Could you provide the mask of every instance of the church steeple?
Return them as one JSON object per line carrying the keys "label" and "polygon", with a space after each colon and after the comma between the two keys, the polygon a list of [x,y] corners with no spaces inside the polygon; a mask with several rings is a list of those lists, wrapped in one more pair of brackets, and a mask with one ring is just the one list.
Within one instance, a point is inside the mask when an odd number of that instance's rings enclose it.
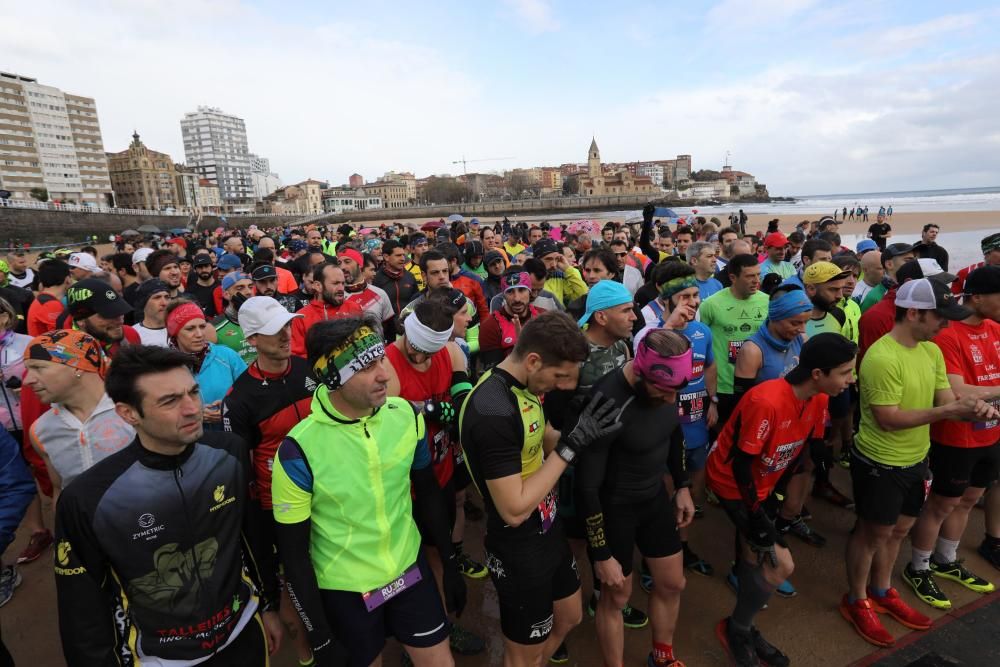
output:
{"label": "church steeple", "polygon": [[592,178],[601,176],[602,172],[601,166],[600,153],[596,142],[596,138],[592,136],[592,141],[588,153],[588,175]]}

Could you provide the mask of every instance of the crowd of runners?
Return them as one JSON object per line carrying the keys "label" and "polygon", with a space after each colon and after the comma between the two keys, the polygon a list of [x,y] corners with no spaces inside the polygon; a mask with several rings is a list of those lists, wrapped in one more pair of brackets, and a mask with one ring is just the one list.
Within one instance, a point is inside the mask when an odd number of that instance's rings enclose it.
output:
{"label": "crowd of runners", "polygon": [[[826,502],[857,515],[848,543],[839,612],[865,640],[880,647],[894,644],[882,618],[925,631],[932,620],[898,595],[903,584],[931,608],[949,609],[948,586],[993,592],[989,570],[1000,567],[1000,493],[994,490],[1000,462],[1000,233],[982,239],[983,262],[951,274],[933,224],[915,246],[871,238],[844,248],[833,217],[754,235],[705,217],[680,227],[657,221],[648,205],[641,224],[609,223],[595,230],[474,220],[435,224],[222,230],[153,238],[119,237],[110,255],[89,247],[29,258],[16,250],[0,263],[0,419],[0,552],[22,531],[31,537],[23,552],[3,557],[0,606],[23,581],[19,568],[47,554],[53,559],[62,650],[69,665],[263,666],[283,642],[291,642],[300,665],[378,665],[388,637],[401,643],[406,663],[438,667],[484,651],[483,629],[461,625],[468,588],[493,582],[507,666],[567,663],[584,612],[594,617],[603,666],[620,667],[630,628],[651,627],[648,667],[675,665],[701,650],[675,634],[688,574],[725,577],[737,595],[733,605],[720,604],[715,634],[734,664],[784,666],[795,660],[763,637],[754,620],[773,594],[795,596],[794,548],[825,546],[830,527],[813,520],[806,502]],[[976,504],[987,513],[976,562],[959,559],[957,548]],[[732,533],[698,530],[709,503],[725,511]],[[482,563],[465,548],[466,525],[486,521]],[[732,545],[732,563],[711,565],[697,551],[718,540]],[[900,582],[891,576],[905,537],[913,544]],[[835,488],[830,473],[837,464],[850,469],[851,489]],[[646,611],[630,604],[636,579],[649,594]],[[593,590],[582,597],[580,567],[592,572]],[[43,496],[55,503],[54,526],[42,511]],[[0,665],[14,664],[0,642]]]}

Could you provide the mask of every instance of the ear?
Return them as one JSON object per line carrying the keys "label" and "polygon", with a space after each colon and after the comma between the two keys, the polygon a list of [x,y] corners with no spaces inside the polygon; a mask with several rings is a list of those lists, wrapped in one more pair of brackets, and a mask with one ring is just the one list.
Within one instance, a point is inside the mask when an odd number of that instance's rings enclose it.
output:
{"label": "ear", "polygon": [[530,352],[524,357],[524,362],[526,369],[529,373],[535,373],[543,366],[540,355],[534,352]]}
{"label": "ear", "polygon": [[135,408],[127,404],[121,402],[115,403],[115,411],[124,421],[134,428],[139,423],[140,419],[138,412]]}

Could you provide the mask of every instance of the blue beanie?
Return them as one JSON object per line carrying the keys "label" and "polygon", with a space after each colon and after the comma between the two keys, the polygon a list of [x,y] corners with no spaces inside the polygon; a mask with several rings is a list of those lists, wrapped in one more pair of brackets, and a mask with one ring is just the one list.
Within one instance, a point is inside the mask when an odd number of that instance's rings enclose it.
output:
{"label": "blue beanie", "polygon": [[586,311],[578,323],[581,327],[587,323],[593,313],[620,305],[633,302],[633,295],[620,283],[610,280],[601,280],[590,289],[586,299]]}
{"label": "blue beanie", "polygon": [[802,313],[812,311],[813,305],[808,297],[803,290],[796,287],[797,288],[782,293],[778,296],[771,299],[769,303],[768,318],[771,321],[778,321],[789,318]]}

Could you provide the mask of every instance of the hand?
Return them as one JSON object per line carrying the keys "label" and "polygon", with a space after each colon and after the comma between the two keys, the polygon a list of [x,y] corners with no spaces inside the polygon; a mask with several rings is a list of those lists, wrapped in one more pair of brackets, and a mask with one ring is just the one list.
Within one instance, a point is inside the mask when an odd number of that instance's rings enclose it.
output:
{"label": "hand", "polygon": [[568,260],[563,253],[559,253],[556,259],[557,270],[565,273],[569,266]]}
{"label": "hand", "polygon": [[706,416],[708,429],[714,427],[718,421],[718,405],[713,401],[709,399],[710,403]]}
{"label": "hand", "polygon": [[445,425],[452,424],[457,416],[453,403],[449,401],[441,401],[432,400],[424,402],[423,412],[425,417],[440,424]]}
{"label": "hand", "polygon": [[569,433],[563,432],[557,444],[556,453],[568,463],[572,463],[580,452],[593,442],[618,431],[624,426],[618,419],[618,414],[615,409],[615,401],[610,398],[606,399],[601,392],[597,392],[579,415],[576,424]]}
{"label": "hand", "polygon": [[215,402],[205,405],[203,411],[203,421],[209,423],[216,423],[221,422],[221,401],[215,401]]}
{"label": "hand", "polygon": [[686,327],[689,322],[695,319],[696,315],[696,310],[688,304],[680,304],[671,311],[667,319],[664,323],[664,328],[671,329],[682,329]]}
{"label": "hand", "polygon": [[749,548],[757,555],[758,563],[770,562],[771,567],[777,568],[777,557],[775,547],[775,543],[782,543],[775,526],[762,507],[758,507],[749,517],[749,532],[746,536]]}
{"label": "hand", "polygon": [[520,318],[515,315],[511,319],[515,332],[518,336],[520,333],[522,328],[522,324]]}
{"label": "hand", "polygon": [[594,572],[598,579],[605,585],[609,587],[618,588],[624,585],[625,578],[620,563],[612,557],[606,560],[599,560],[594,562]]}
{"label": "hand", "polygon": [[677,491],[674,498],[676,520],[678,528],[684,528],[691,524],[694,518],[695,512],[695,507],[690,492],[690,488],[682,488]]}
{"label": "hand", "polygon": [[973,419],[982,421],[986,421],[996,418],[996,410],[992,405],[970,395],[968,395],[957,400],[952,404],[957,414],[960,419]]}
{"label": "hand", "polygon": [[647,203],[642,210],[642,215],[644,223],[647,224],[652,222],[655,212],[655,205],[652,203]]}
{"label": "hand", "polygon": [[453,555],[443,564],[443,589],[447,614],[454,613],[456,617],[460,617],[466,605],[467,599],[467,590],[463,575],[459,572],[455,554]]}
{"label": "hand", "polygon": [[279,649],[282,641],[283,633],[283,626],[281,621],[277,612],[273,611],[261,612],[261,618],[263,626],[267,639],[268,651],[269,655],[275,655]]}

